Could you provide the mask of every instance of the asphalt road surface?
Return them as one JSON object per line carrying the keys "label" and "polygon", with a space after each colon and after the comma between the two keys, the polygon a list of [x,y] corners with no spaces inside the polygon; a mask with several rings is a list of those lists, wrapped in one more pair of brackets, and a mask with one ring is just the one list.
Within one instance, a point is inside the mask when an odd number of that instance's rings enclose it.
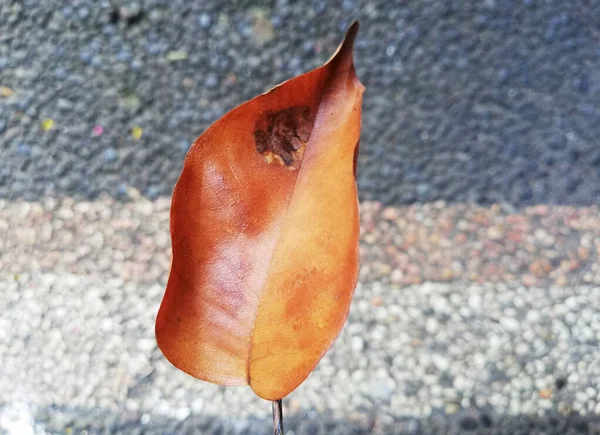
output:
{"label": "asphalt road surface", "polygon": [[315,0],[311,2],[265,1],[230,2],[177,0],[113,1],[0,0],[0,86],[7,88],[0,97],[0,198],[38,199],[49,192],[93,199],[104,192],[119,198],[132,186],[150,198],[170,194],[188,147],[204,129],[228,110],[284,80],[318,66],[331,55],[352,19],[362,23],[356,47],[357,75],[366,86],[359,175],[361,198],[395,204],[435,201],[488,203],[501,202],[517,206],[539,203],[583,205],[597,204],[600,196],[600,1],[495,0],[382,2]]}

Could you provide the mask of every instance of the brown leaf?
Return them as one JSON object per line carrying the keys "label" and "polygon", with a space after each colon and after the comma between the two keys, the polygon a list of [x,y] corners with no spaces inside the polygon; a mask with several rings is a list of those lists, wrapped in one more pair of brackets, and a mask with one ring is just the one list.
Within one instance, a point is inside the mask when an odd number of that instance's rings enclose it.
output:
{"label": "brown leaf", "polygon": [[359,23],[353,23],[337,53],[323,66],[286,82],[232,110],[216,122],[196,140],[185,160],[184,168],[174,191],[171,210],[172,266],[166,291],[156,321],[157,341],[163,353],[175,366],[197,378],[225,385],[249,385],[262,398],[276,400],[286,396],[305,379],[337,337],[346,319],[357,278],[359,229],[357,191],[355,180],[355,155],[358,149],[363,88],[355,74],[351,52]]}

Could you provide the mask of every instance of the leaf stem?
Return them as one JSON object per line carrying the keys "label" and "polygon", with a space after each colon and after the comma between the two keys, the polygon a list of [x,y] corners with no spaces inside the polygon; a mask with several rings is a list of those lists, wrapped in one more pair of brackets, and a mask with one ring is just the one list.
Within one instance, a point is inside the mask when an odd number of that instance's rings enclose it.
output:
{"label": "leaf stem", "polygon": [[283,418],[282,399],[272,402],[273,415],[273,419],[274,435],[284,435],[283,422]]}

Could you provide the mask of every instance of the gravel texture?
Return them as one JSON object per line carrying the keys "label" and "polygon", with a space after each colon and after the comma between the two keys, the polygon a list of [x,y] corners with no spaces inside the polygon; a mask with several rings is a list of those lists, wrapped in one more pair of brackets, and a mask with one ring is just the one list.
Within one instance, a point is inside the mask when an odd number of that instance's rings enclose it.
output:
{"label": "gravel texture", "polygon": [[[534,207],[518,212],[472,206],[440,204],[391,208],[372,201],[361,206],[363,268],[348,322],[338,341],[307,380],[284,401],[288,434],[459,434],[466,433],[529,434],[594,434],[600,432],[600,331],[597,241],[600,210],[594,208]],[[107,198],[88,202],[47,198],[41,202],[0,202],[0,276],[0,433],[14,435],[54,433],[192,434],[269,433],[270,404],[255,397],[248,388],[225,388],[195,380],[172,367],[156,348],[152,328],[168,272],[168,197],[151,202],[132,189],[127,203]],[[437,275],[428,267],[460,263],[451,276]],[[498,266],[496,274],[472,276],[472,272],[484,268],[475,258]],[[462,231],[469,234],[453,257],[446,240],[453,240]],[[412,256],[409,265],[397,261],[398,247]],[[495,232],[502,223],[506,235],[501,244]],[[565,261],[577,261],[580,268],[562,269]],[[543,274],[530,264],[533,259],[553,267],[540,266]],[[510,252],[513,263],[501,259]],[[516,272],[509,268],[520,261]],[[528,274],[536,279],[523,281]]]}
{"label": "gravel texture", "polygon": [[[383,207],[379,202],[362,202],[361,207],[361,278],[365,283],[375,280],[399,286],[435,281],[441,282],[522,284],[527,287],[555,285],[563,287],[582,285],[600,285],[600,208],[551,207],[542,205],[516,210],[496,206],[487,207],[438,203],[400,207]],[[71,198],[47,198],[40,202],[0,200],[0,211],[5,217],[0,222],[0,230],[4,236],[0,241],[0,270],[18,275],[26,264],[30,272],[63,273],[103,277],[108,275],[127,281],[133,280],[148,283],[163,282],[167,277],[170,261],[169,215],[170,199],[165,196],[151,202],[131,187],[126,203],[107,197],[97,201],[75,201]]]}
{"label": "gravel texture", "polygon": [[322,0],[309,2],[267,1],[238,2],[171,0],[0,1],[0,198],[38,199],[49,193],[96,199],[102,192],[121,198],[132,185],[151,199],[170,193],[189,145],[207,126],[231,108],[282,81],[325,62],[353,18],[363,23],[356,49],[358,75],[367,87],[359,176],[362,199],[398,204],[438,200],[487,204],[500,201],[516,206],[538,204],[596,205],[600,197],[600,55],[600,2],[593,0],[558,1],[520,0],[415,1],[402,3],[343,0],[333,6]]}

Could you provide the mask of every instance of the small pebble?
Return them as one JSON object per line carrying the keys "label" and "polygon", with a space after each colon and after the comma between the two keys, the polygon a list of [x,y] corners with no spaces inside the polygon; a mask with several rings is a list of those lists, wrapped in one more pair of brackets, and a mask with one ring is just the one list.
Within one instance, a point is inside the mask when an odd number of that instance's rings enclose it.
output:
{"label": "small pebble", "polygon": [[176,50],[174,51],[170,51],[167,55],[166,57],[169,62],[176,62],[180,61],[185,60],[188,58],[188,53],[184,50]]}
{"label": "small pebble", "polygon": [[46,132],[50,130],[54,127],[54,122],[52,119],[48,118],[44,119],[41,125],[42,130]]}
{"label": "small pebble", "polygon": [[0,98],[7,98],[11,97],[14,93],[14,91],[10,88],[6,86],[0,86]]}
{"label": "small pebble", "polygon": [[212,22],[212,20],[211,16],[207,13],[201,13],[198,19],[199,24],[201,28],[205,29],[209,28]]}
{"label": "small pebble", "polygon": [[113,162],[117,160],[118,158],[118,154],[116,150],[112,148],[109,148],[104,151],[103,155],[106,162]]}
{"label": "small pebble", "polygon": [[102,135],[104,131],[103,127],[99,125],[97,125],[92,128],[91,135],[93,137],[98,137]]}
{"label": "small pebble", "polygon": [[219,82],[217,76],[213,74],[209,74],[206,79],[205,82],[206,87],[210,89],[213,89],[217,87]]}
{"label": "small pebble", "polygon": [[133,127],[131,133],[132,137],[134,140],[138,140],[141,139],[143,132],[142,128],[138,126],[134,126],[136,127]]}

